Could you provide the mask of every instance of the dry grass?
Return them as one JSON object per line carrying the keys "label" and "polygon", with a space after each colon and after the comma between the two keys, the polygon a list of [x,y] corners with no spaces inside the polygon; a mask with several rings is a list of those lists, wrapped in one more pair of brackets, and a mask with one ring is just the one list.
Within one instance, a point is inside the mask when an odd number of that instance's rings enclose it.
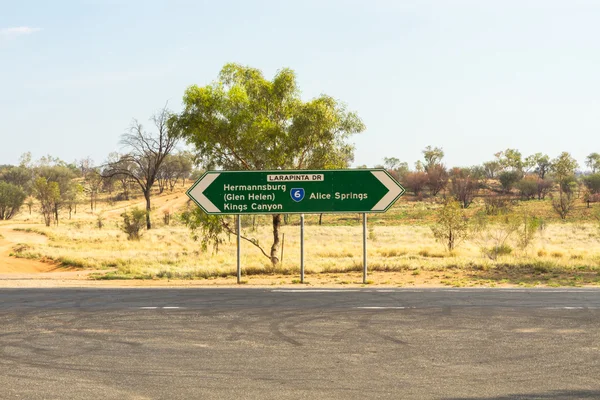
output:
{"label": "dry grass", "polygon": [[[600,233],[598,226],[584,216],[591,211],[577,209],[581,218],[565,223],[550,219],[543,230],[526,250],[518,250],[515,242],[507,242],[514,250],[511,254],[492,260],[482,254],[481,248],[489,244],[477,240],[467,241],[452,253],[445,252],[442,245],[434,240],[429,224],[434,220],[438,204],[403,200],[388,213],[369,217],[370,226],[368,252],[369,271],[375,273],[384,272],[396,279],[395,273],[403,273],[411,278],[402,280],[404,285],[434,282],[452,286],[491,285],[506,283],[532,285],[541,282],[551,286],[555,285],[600,283]],[[174,193],[155,198],[155,229],[145,232],[140,241],[128,241],[118,227],[121,211],[138,204],[141,199],[127,203],[105,204],[94,213],[80,209],[71,221],[63,220],[59,226],[47,228],[41,225],[37,215],[21,214],[17,220],[0,224],[5,225],[19,223],[19,228],[46,235],[49,241],[13,249],[18,257],[53,260],[65,266],[111,270],[98,276],[105,278],[134,278],[203,279],[235,275],[235,237],[223,244],[218,253],[202,252],[200,244],[191,239],[189,230],[176,222],[166,227],[159,221],[162,209],[178,210],[186,204],[184,193]],[[318,226],[318,215],[307,216],[307,225],[305,230],[306,274],[349,274],[362,272],[362,229],[357,215],[323,215],[323,226]],[[244,275],[254,276],[264,274],[282,277],[299,274],[299,216],[291,215],[282,230],[285,235],[284,259],[281,265],[275,267],[250,243],[242,242],[242,263]],[[245,234],[268,246],[272,237],[268,216],[256,217],[257,230],[252,232],[252,216],[244,216]],[[532,206],[544,216],[549,202],[525,202],[521,207],[531,211]],[[105,217],[103,229],[98,229],[96,223],[99,212]],[[335,277],[332,282],[349,282],[345,277]],[[469,213],[476,212],[477,205]]]}
{"label": "dry grass", "polygon": [[[24,247],[19,253],[20,257],[52,259],[64,265],[86,268],[115,268],[117,272],[109,276],[141,278],[182,278],[186,279],[233,275],[235,271],[235,238],[226,242],[218,253],[200,251],[200,245],[191,239],[187,228],[183,226],[163,226],[145,233],[140,241],[127,241],[124,233],[114,228],[97,229],[90,223],[83,226],[64,225],[54,228],[37,228],[49,237],[48,243]],[[369,271],[443,271],[450,270],[473,271],[552,271],[600,271],[600,254],[597,236],[591,234],[596,229],[592,224],[574,228],[568,225],[550,225],[527,251],[514,251],[511,255],[492,260],[483,256],[478,243],[467,242],[453,253],[444,252],[441,245],[435,242],[428,227],[418,226],[381,226],[374,229],[376,240],[368,242]],[[306,273],[336,273],[362,271],[362,227],[307,226],[305,230]],[[284,259],[282,264],[274,269],[268,260],[251,244],[243,241],[241,262],[245,275],[267,274],[296,275],[299,270],[299,229],[295,226],[284,226],[282,230],[285,235]],[[266,244],[271,236],[270,227],[264,226],[247,234]]]}

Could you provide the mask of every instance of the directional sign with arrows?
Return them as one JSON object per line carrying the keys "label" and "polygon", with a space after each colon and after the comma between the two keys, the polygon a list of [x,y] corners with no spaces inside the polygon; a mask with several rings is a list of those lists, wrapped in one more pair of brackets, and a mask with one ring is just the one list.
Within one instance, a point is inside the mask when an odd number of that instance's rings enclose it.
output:
{"label": "directional sign with arrows", "polygon": [[328,213],[361,212],[376,213],[385,212],[406,190],[383,169],[359,169],[357,170],[329,170],[307,171],[303,170],[249,171],[208,171],[187,191],[187,195],[208,214],[268,214],[291,213]]}

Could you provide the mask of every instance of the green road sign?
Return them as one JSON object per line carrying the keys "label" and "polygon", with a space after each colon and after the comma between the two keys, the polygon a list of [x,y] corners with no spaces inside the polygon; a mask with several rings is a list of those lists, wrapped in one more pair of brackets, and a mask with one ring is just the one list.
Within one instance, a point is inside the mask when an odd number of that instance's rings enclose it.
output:
{"label": "green road sign", "polygon": [[363,212],[376,213],[385,212],[406,190],[383,169],[359,169],[357,170],[322,170],[312,171],[298,170],[252,171],[208,171],[187,191],[187,195],[208,214],[268,214],[291,213],[326,213]]}

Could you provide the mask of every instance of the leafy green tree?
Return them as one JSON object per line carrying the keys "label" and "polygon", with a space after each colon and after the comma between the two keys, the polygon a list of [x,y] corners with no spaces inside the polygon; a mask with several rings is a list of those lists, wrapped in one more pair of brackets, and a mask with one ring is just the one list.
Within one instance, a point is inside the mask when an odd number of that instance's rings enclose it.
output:
{"label": "leafy green tree", "polygon": [[[65,205],[69,205],[73,200],[78,190],[78,186],[74,179],[78,171],[61,162],[54,162],[54,166],[49,163],[43,163],[43,166],[37,167],[36,170],[37,176],[43,178],[48,182],[52,182],[57,184],[58,190],[58,195],[53,197],[53,201],[52,206],[54,215],[53,216],[53,221],[57,226],[59,222],[59,212]],[[57,159],[51,159],[55,161]]]}
{"label": "leafy green tree", "polygon": [[501,166],[504,170],[517,173],[519,176],[517,180],[521,179],[524,173],[524,169],[526,165],[522,158],[521,154],[518,150],[509,148],[494,155]]}
{"label": "leafy green tree", "polygon": [[59,184],[56,182],[48,181],[48,179],[43,177],[39,177],[34,181],[33,188],[34,195],[40,203],[40,211],[43,217],[46,226],[50,226],[53,220],[55,213],[54,205],[60,198],[60,191]]}
{"label": "leafy green tree", "polygon": [[[323,95],[304,103],[301,99],[294,72],[289,69],[280,69],[272,80],[266,79],[260,70],[236,64],[226,64],[221,71],[218,81],[203,87],[194,85],[188,88],[184,95],[184,111],[171,122],[182,137],[195,148],[196,158],[207,168],[219,167],[228,170],[301,169],[336,168],[346,167],[353,159],[353,146],[345,142],[349,136],[364,130],[364,125],[355,113],[347,111],[345,106],[329,96]],[[268,257],[273,265],[279,263],[279,252],[281,215],[275,213],[272,217],[273,241]]]}
{"label": "leafy green tree", "polygon": [[189,153],[183,152],[182,153],[172,154],[166,157],[157,179],[160,193],[161,193],[167,188],[169,188],[171,192],[174,190],[175,186],[180,179],[183,181],[189,176],[193,167],[191,156]]}
{"label": "leafy green tree", "polygon": [[425,167],[422,161],[418,160],[415,163],[415,171],[418,172],[423,172],[425,171]]}
{"label": "leafy green tree", "polygon": [[392,157],[384,157],[384,168],[388,170],[396,179],[400,180],[404,179],[405,175],[409,172],[409,167],[407,162],[401,162],[398,158]]}
{"label": "leafy green tree", "polygon": [[389,170],[393,170],[397,169],[400,165],[401,163],[400,159],[399,159],[395,157],[384,157],[384,162],[383,164],[385,169]]}
{"label": "leafy green tree", "polygon": [[562,152],[559,156],[552,161],[551,171],[556,178],[560,181],[565,179],[574,175],[575,171],[579,166],[576,160],[567,152]]}
{"label": "leafy green tree", "polygon": [[493,179],[497,177],[498,173],[502,170],[502,167],[498,161],[488,161],[483,164],[484,171],[485,173],[485,177],[489,179]]}
{"label": "leafy green tree", "polygon": [[33,173],[31,169],[25,167],[19,166],[8,166],[0,171],[0,181],[2,181],[18,186],[23,189],[26,193],[30,193],[31,189],[31,184],[33,177]]}
{"label": "leafy green tree", "polygon": [[0,220],[6,220],[10,219],[16,215],[23,204],[27,194],[18,186],[8,183],[0,181]]}
{"label": "leafy green tree", "polygon": [[[574,199],[562,199],[564,193],[568,193],[571,194],[577,187],[577,181],[575,177],[575,171],[579,166],[576,160],[567,152],[562,152],[558,157],[553,160],[551,170],[559,185],[559,194],[561,198],[559,202],[561,210],[571,209],[569,207],[565,207],[566,204],[572,205]],[[564,220],[563,212],[559,213]],[[557,209],[556,204],[554,209]]]}
{"label": "leafy green tree", "polygon": [[90,211],[93,212],[96,207],[98,195],[99,194],[103,184],[103,179],[101,174],[98,168],[89,167],[83,171],[84,181],[83,191],[89,196],[90,200]]}
{"label": "leafy green tree", "polygon": [[536,153],[536,154],[529,156],[525,159],[525,164],[530,167],[533,167],[535,172],[540,179],[545,179],[546,174],[551,170],[551,164],[549,156],[541,153]]}
{"label": "leafy green tree", "polygon": [[443,149],[438,147],[433,148],[430,144],[422,151],[425,161],[424,169],[427,173],[430,168],[441,164],[441,160],[443,159],[444,155]]}
{"label": "leafy green tree", "polygon": [[600,171],[600,154],[596,152],[593,152],[586,157],[586,164],[590,169],[593,175],[594,174]]}
{"label": "leafy green tree", "polygon": [[27,205],[29,214],[30,216],[32,213],[32,209],[35,203],[34,202],[32,198],[28,198],[26,202],[25,201],[25,205]]}

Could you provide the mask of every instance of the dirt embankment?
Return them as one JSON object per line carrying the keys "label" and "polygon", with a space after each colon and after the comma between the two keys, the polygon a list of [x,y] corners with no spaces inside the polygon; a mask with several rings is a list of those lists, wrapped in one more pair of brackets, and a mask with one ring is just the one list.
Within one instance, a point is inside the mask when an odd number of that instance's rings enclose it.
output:
{"label": "dirt embankment", "polygon": [[33,260],[15,258],[10,256],[14,246],[21,244],[35,245],[36,244],[43,244],[47,242],[47,238],[45,236],[30,232],[15,231],[16,226],[0,226],[0,274],[21,274],[40,273],[53,271],[57,269],[57,265]]}
{"label": "dirt embankment", "polygon": [[87,278],[89,274],[96,271],[82,270],[62,267],[56,263],[12,257],[10,254],[13,250],[14,246],[21,244],[33,246],[46,243],[49,238],[33,232],[15,231],[14,228],[26,228],[28,225],[5,225],[0,227],[0,287],[43,287],[68,286],[78,286],[78,282],[83,282]]}

